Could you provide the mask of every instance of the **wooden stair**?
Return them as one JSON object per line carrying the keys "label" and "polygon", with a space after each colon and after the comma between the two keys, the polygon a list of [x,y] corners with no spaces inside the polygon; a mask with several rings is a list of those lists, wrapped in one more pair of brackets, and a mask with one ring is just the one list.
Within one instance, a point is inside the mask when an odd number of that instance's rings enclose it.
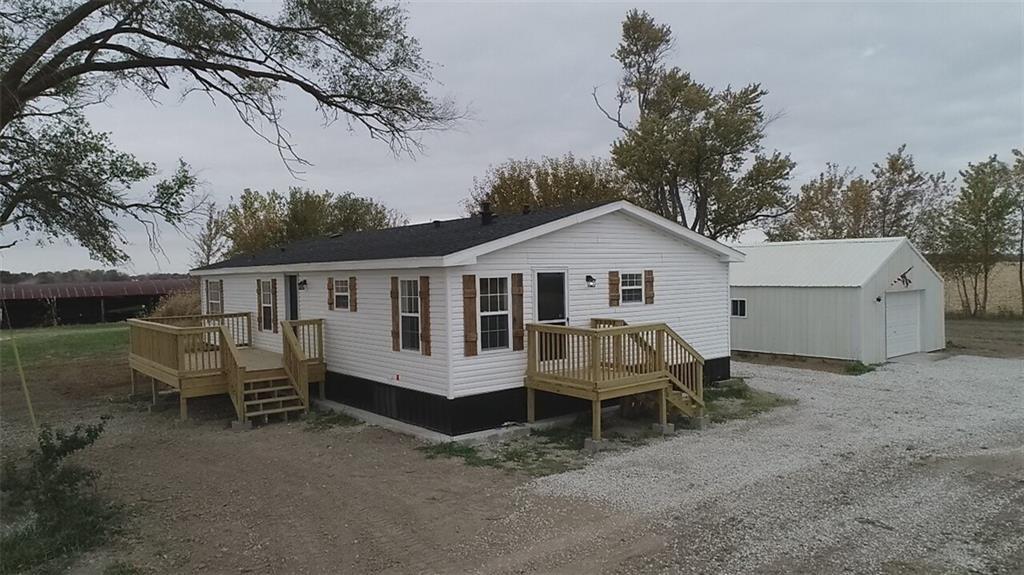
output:
{"label": "wooden stair", "polygon": [[[243,418],[250,421],[267,423],[272,415],[282,415],[286,421],[290,414],[298,412],[303,414],[306,410],[303,400],[282,370],[280,374],[265,374],[258,372],[251,372],[258,375],[250,378],[248,373],[244,382],[243,399]],[[276,370],[262,370],[266,371],[278,371]]]}

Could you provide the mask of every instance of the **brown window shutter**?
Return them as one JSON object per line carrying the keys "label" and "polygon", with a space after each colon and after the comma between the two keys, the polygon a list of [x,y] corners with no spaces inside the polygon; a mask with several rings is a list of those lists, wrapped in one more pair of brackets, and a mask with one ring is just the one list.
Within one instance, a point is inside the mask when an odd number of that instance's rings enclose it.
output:
{"label": "brown window shutter", "polygon": [[271,282],[272,306],[273,333],[278,333],[279,329],[278,322],[278,302],[277,279],[272,277]]}
{"label": "brown window shutter", "polygon": [[430,306],[430,276],[419,276],[420,329],[421,353],[426,356],[431,356],[431,329]]}
{"label": "brown window shutter", "polygon": [[619,272],[615,271],[610,271],[608,276],[609,302],[609,306],[615,307],[620,305],[620,281]]}
{"label": "brown window shutter", "polygon": [[392,331],[391,331],[393,351],[400,351],[400,318],[399,295],[399,280],[397,276],[392,276],[390,279],[391,290],[390,291],[392,319]]}
{"label": "brown window shutter", "polygon": [[477,311],[478,307],[477,300],[477,294],[476,275],[468,274],[462,276],[463,297],[464,343],[464,355],[468,357],[478,355],[477,337]]}
{"label": "brown window shutter", "polygon": [[523,292],[523,273],[513,273],[511,276],[511,294],[512,350],[524,350],[524,315]]}
{"label": "brown window shutter", "polygon": [[209,314],[211,313],[210,298],[210,288],[211,280],[205,280],[206,307],[206,313]]}
{"label": "brown window shutter", "polygon": [[327,286],[328,310],[335,310],[335,300],[334,281],[333,277],[327,277]]}
{"label": "brown window shutter", "polygon": [[225,305],[224,284],[224,280],[218,280],[218,289],[220,301],[221,313],[227,313]]}
{"label": "brown window shutter", "polygon": [[262,284],[260,279],[256,279],[256,284],[257,306],[257,323],[259,331],[263,331],[263,322],[262,320],[263,316],[262,293]]}
{"label": "brown window shutter", "polygon": [[655,295],[654,284],[654,274],[653,270],[644,270],[644,304],[653,304]]}
{"label": "brown window shutter", "polygon": [[357,292],[356,277],[349,277],[349,312],[357,312]]}

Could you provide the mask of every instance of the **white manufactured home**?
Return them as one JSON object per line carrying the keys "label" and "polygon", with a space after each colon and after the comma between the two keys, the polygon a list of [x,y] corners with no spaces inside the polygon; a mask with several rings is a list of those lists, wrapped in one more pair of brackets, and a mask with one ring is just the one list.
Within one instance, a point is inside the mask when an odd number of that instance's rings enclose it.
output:
{"label": "white manufactured home", "polygon": [[629,203],[621,201],[595,206],[504,215],[486,212],[472,217],[302,241],[252,255],[239,256],[191,272],[202,280],[204,314],[251,314],[251,336],[242,344],[277,354],[287,342],[277,330],[286,321],[322,321],[322,340],[316,343],[326,372],[319,391],[329,399],[454,436],[528,418],[574,408],[631,393],[659,390],[671,403],[676,395],[700,405],[703,381],[729,377],[729,266],[744,259],[741,253]]}
{"label": "white manufactured home", "polygon": [[906,354],[939,350],[945,347],[943,282],[941,277],[906,238],[870,238],[860,239],[782,242],[736,247],[746,254],[745,261],[733,265],[731,272],[731,349],[739,351],[830,358],[875,363]]}

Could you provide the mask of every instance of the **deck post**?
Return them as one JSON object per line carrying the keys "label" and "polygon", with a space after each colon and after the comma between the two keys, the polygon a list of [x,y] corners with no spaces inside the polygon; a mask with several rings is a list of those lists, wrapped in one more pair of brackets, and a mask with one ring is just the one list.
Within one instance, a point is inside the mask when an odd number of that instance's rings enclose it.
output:
{"label": "deck post", "polygon": [[136,387],[135,370],[131,367],[129,368],[130,374],[131,392],[131,396],[134,400],[136,393]]}
{"label": "deck post", "polygon": [[592,437],[594,441],[601,441],[601,401],[596,394],[595,397],[592,401]]}
{"label": "deck post", "polygon": [[666,426],[668,421],[667,416],[668,412],[667,403],[667,388],[662,388],[658,390],[659,423],[662,427]]}
{"label": "deck post", "polygon": [[157,390],[157,386],[156,379],[151,376],[151,397],[152,405],[155,406],[157,405],[157,396],[158,398]]}
{"label": "deck post", "polygon": [[526,394],[527,392],[527,423],[535,423],[535,391],[533,388],[527,387]]}
{"label": "deck post", "polygon": [[183,395],[180,395],[179,401],[180,403],[180,409],[179,418],[181,421],[185,421],[188,419],[187,400]]}
{"label": "deck post", "polygon": [[326,400],[326,375],[324,379],[319,382],[318,387],[318,396],[321,401]]}

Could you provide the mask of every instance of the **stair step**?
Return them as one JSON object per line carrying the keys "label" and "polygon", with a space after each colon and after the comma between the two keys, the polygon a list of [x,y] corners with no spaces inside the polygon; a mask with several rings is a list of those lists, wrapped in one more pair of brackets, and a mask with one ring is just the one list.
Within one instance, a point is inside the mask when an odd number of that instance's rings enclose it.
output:
{"label": "stair step", "polygon": [[301,405],[292,406],[268,409],[255,412],[248,412],[245,414],[247,418],[289,412],[305,410],[305,407]]}
{"label": "stair step", "polygon": [[273,386],[269,387],[257,388],[245,389],[244,392],[245,395],[256,395],[260,393],[281,391],[288,390],[295,390],[291,385],[281,385],[279,386]]}
{"label": "stair step", "polygon": [[274,397],[262,399],[248,400],[244,402],[247,407],[257,405],[261,405],[267,403],[280,402],[293,401],[297,400],[301,402],[301,398],[298,395],[292,394],[293,395]]}
{"label": "stair step", "polygon": [[268,375],[266,376],[247,378],[244,381],[245,384],[261,383],[282,380],[286,380],[287,378],[283,376],[277,375]]}

